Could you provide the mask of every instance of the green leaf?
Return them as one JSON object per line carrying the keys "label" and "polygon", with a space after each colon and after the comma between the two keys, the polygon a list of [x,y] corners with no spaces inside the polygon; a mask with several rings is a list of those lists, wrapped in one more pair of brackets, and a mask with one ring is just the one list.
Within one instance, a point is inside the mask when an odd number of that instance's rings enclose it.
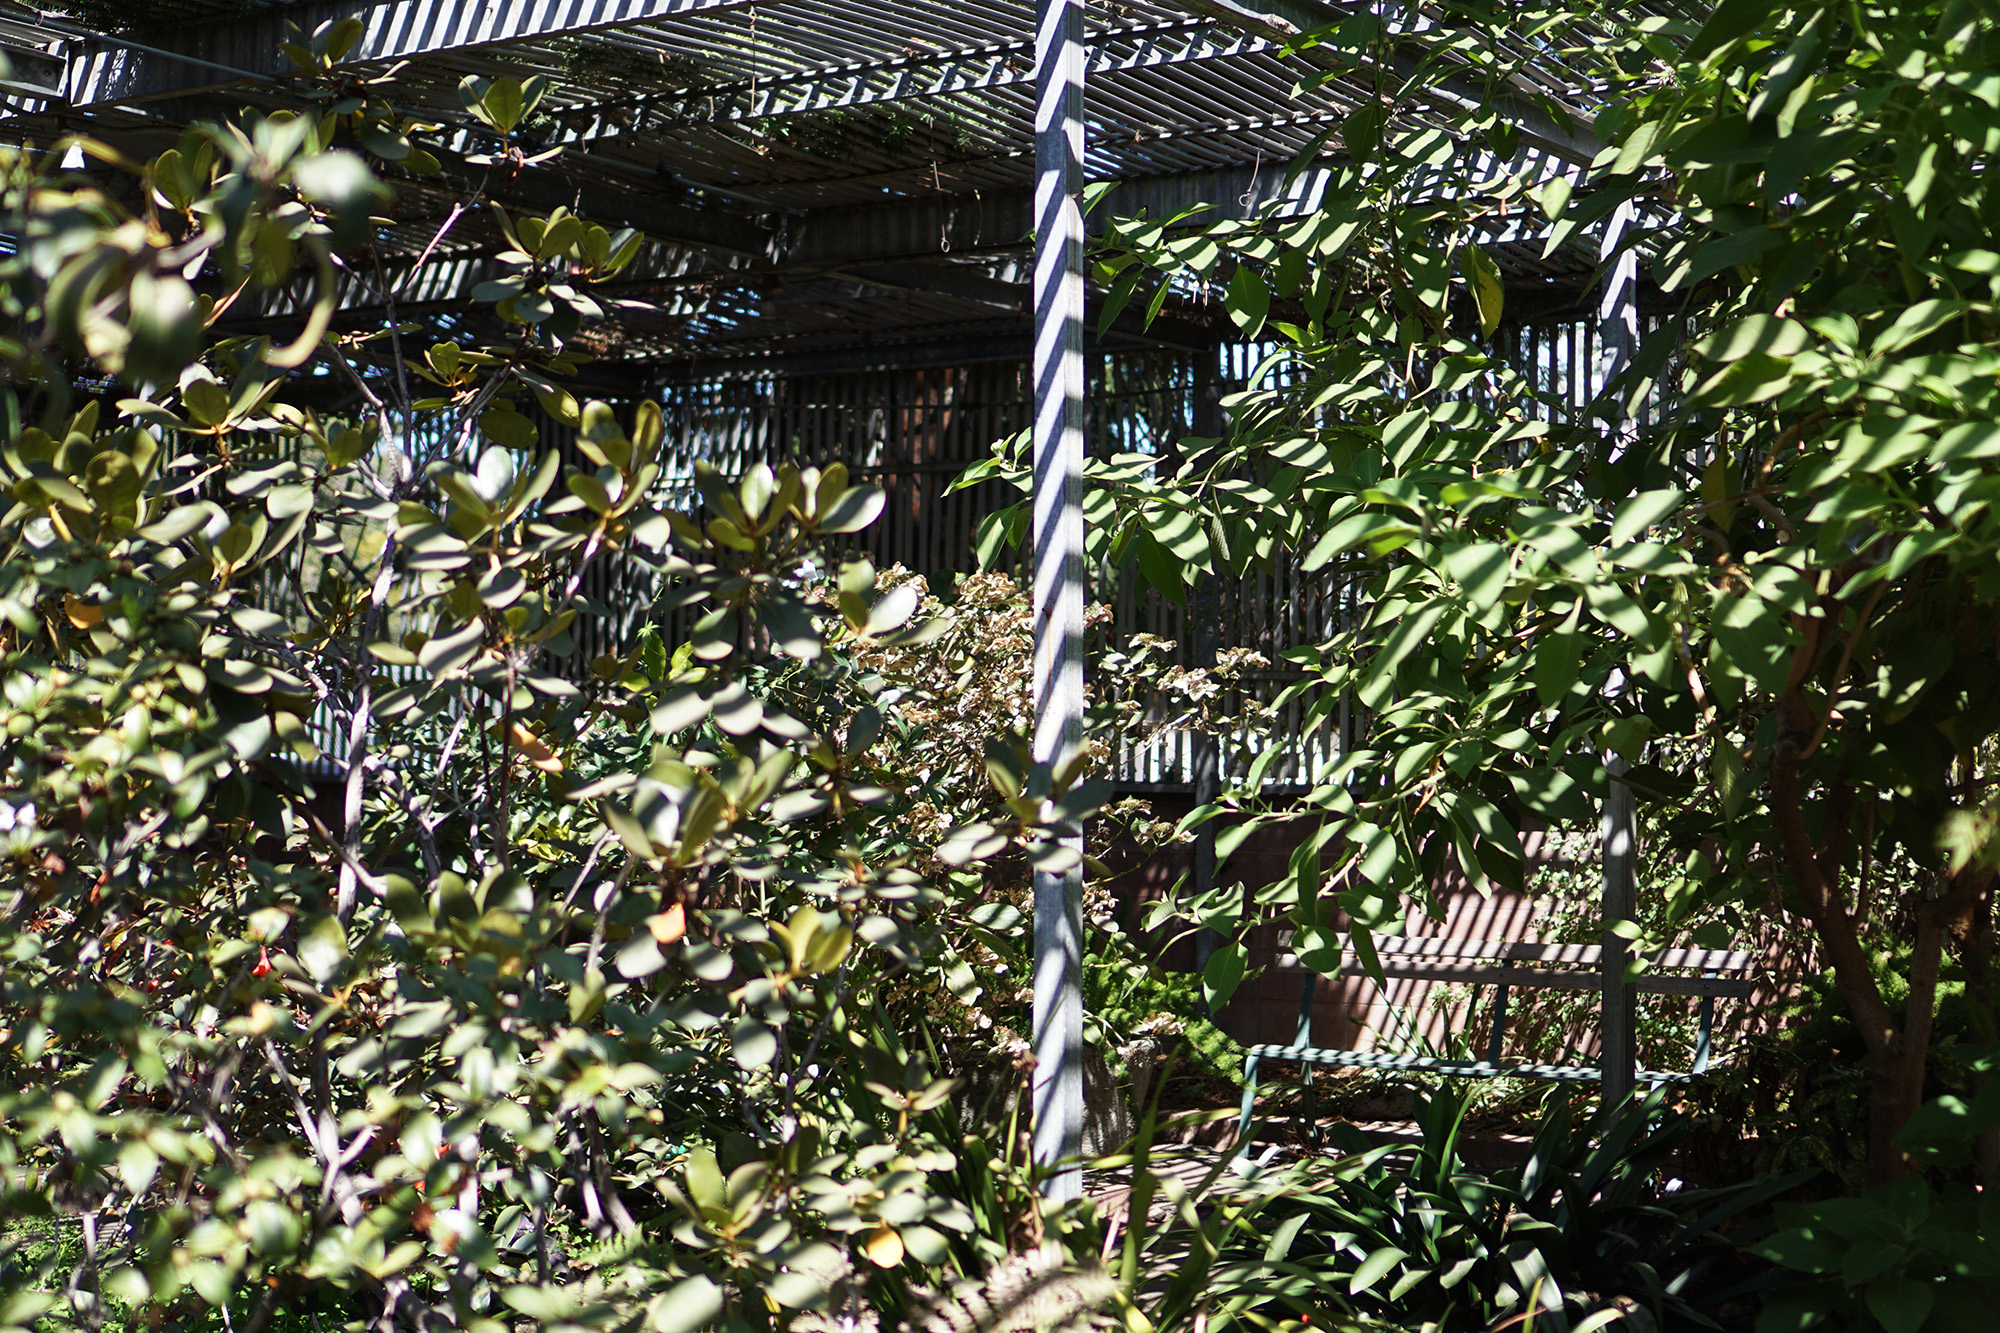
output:
{"label": "green leaf", "polygon": [[728,1203],[727,1187],[714,1151],[706,1146],[690,1150],[685,1165],[686,1192],[690,1201],[700,1210],[724,1209]]}
{"label": "green leaf", "polygon": [[[388,189],[376,179],[363,160],[352,152],[336,149],[300,161],[293,167],[293,180],[306,198],[324,205],[337,214],[359,209],[367,209],[387,198]],[[377,153],[386,158],[390,155]]]}
{"label": "green leaf", "polygon": [[1553,707],[1568,695],[1578,684],[1578,670],[1585,647],[1585,638],[1579,631],[1582,603],[1579,599],[1563,621],[1539,635],[1531,642],[1532,662],[1530,673],[1538,699],[1544,707]]}
{"label": "green leaf", "polygon": [[479,418],[479,428],[486,438],[507,448],[525,450],[533,447],[539,439],[534,423],[524,414],[509,408],[494,407],[483,411]]}
{"label": "green leaf", "polygon": [[1792,1293],[1780,1291],[1767,1298],[1759,1312],[1754,1333],[1801,1333],[1823,1322],[1828,1314],[1829,1298],[1817,1292]]}
{"label": "green leaf", "polygon": [[581,411],[574,397],[566,391],[552,385],[534,385],[534,393],[538,404],[547,415],[564,424],[575,426],[581,422]]}
{"label": "green leaf", "polygon": [[1718,362],[1732,362],[1754,353],[1777,357],[1792,357],[1810,344],[1810,337],[1804,326],[1792,320],[1759,314],[1735,320],[1695,343],[1690,350],[1703,358]]}
{"label": "green leaf", "polygon": [[745,1070],[761,1068],[770,1064],[777,1054],[778,1046],[776,1034],[770,1026],[755,1018],[746,1015],[735,1022],[731,1030],[731,1050],[735,1062]]}
{"label": "green leaf", "polygon": [[886,503],[886,496],[879,487],[865,485],[848,489],[828,506],[821,509],[817,525],[819,531],[827,533],[844,533],[858,531],[869,526],[879,517]]}
{"label": "green leaf", "polygon": [[58,1297],[53,1294],[27,1289],[11,1291],[0,1298],[0,1329],[25,1331],[37,1327],[37,1321],[58,1304]]}
{"label": "green leaf", "polygon": [[1737,40],[1755,31],[1778,7],[1773,0],[1720,0],[1687,47],[1686,58],[1691,61],[1699,61]]}
{"label": "green leaf", "polygon": [[521,1284],[502,1287],[499,1294],[506,1305],[527,1316],[541,1326],[560,1323],[577,1312],[577,1300],[575,1294],[558,1287]]}
{"label": "green leaf", "polygon": [[1021,502],[989,514],[981,519],[975,534],[975,553],[981,570],[992,568],[999,559],[1003,548],[1020,542],[1028,514],[1026,503]]}
{"label": "green leaf", "polygon": [[[823,1279],[795,1265],[772,1276],[765,1290],[772,1300],[781,1306],[797,1309],[807,1308],[816,1304],[824,1297],[826,1290]],[[839,1271],[837,1267],[823,1267],[821,1271]],[[836,1255],[835,1266],[840,1261]]]}
{"label": "green leaf", "polygon": [[1240,941],[1231,941],[1215,950],[1204,967],[1202,981],[1203,996],[1211,1012],[1219,1013],[1226,1005],[1240,984],[1247,969],[1248,951]]}
{"label": "green leaf", "polygon": [[1935,1290],[1930,1283],[1907,1277],[1899,1277],[1869,1284],[1864,1303],[1886,1333],[1917,1333],[1928,1319],[1935,1302]]}
{"label": "green leaf", "polygon": [[1725,269],[1744,263],[1777,246],[1783,238],[1770,227],[1754,226],[1732,234],[1714,239],[1695,247],[1667,277],[1663,285],[1669,291],[1684,290]]}
{"label": "green leaf", "polygon": [[550,222],[537,246],[536,255],[545,260],[553,259],[566,253],[581,240],[583,233],[583,223],[576,216],[565,213]]}
{"label": "green leaf", "polygon": [[1510,568],[1510,548],[1497,543],[1476,542],[1449,548],[1443,554],[1442,563],[1447,574],[1457,583],[1475,612],[1483,612],[1495,603],[1506,590]]}
{"label": "green leaf", "polygon": [[1267,317],[1270,303],[1270,292],[1262,277],[1246,264],[1238,263],[1224,294],[1224,307],[1230,318],[1245,339],[1254,339],[1261,330]]}
{"label": "green leaf", "polygon": [[143,540],[164,546],[173,544],[201,528],[223,512],[210,501],[199,501],[166,512],[159,521],[139,529],[134,535]]}
{"label": "green leaf", "polygon": [[1594,616],[1626,637],[1636,642],[1648,641],[1651,637],[1652,625],[1643,608],[1620,583],[1599,580],[1585,585],[1586,600]]}
{"label": "green leaf", "polygon": [[1311,572],[1321,568],[1336,556],[1347,553],[1366,542],[1372,534],[1380,530],[1407,526],[1377,512],[1361,512],[1346,518],[1320,537],[1307,554],[1302,564],[1303,571]]}
{"label": "green leaf", "polygon": [[1711,769],[1723,812],[1726,817],[1732,818],[1741,810],[1750,790],[1742,757],[1734,741],[1725,734],[1718,733],[1714,742]]}
{"label": "green leaf", "polygon": [[1546,218],[1552,222],[1559,220],[1567,209],[1573,190],[1573,183],[1568,175],[1557,175],[1548,180],[1541,188],[1536,198]]}
{"label": "green leaf", "polygon": [[1146,530],[1142,528],[1134,534],[1131,545],[1140,573],[1147,583],[1170,601],[1184,605],[1186,600],[1186,588],[1183,565]]}
{"label": "green leaf", "polygon": [[906,583],[892,589],[883,595],[870,610],[866,624],[868,634],[884,634],[904,624],[916,610],[920,601],[919,584]]}
{"label": "green leaf", "polygon": [[273,488],[265,497],[266,511],[272,519],[280,521],[288,520],[311,509],[314,502],[314,493],[312,487],[301,484],[292,484]]}
{"label": "green leaf", "polygon": [[622,229],[611,237],[609,253],[603,266],[607,274],[614,274],[629,266],[637,257],[646,240],[645,233],[632,229]]}
{"label": "green leaf", "polygon": [[399,132],[392,125],[372,119],[365,119],[355,129],[356,138],[366,150],[388,162],[401,162],[410,157],[413,148],[407,136]]}
{"label": "green leaf", "polygon": [[1966,311],[1969,304],[1962,300],[1933,299],[1915,303],[1902,312],[1897,318],[1874,342],[1871,354],[1880,357],[1902,350]]}
{"label": "green leaf", "polygon": [[1139,266],[1134,266],[1120,275],[1100,302],[1100,312],[1097,327],[1097,335],[1101,339],[1107,334],[1129,303],[1145,270]]}
{"label": "green leaf", "polygon": [[1407,658],[1422,653],[1438,623],[1451,608],[1444,602],[1433,602],[1400,618],[1395,627],[1376,651],[1363,680],[1361,695],[1373,707]]}
{"label": "green leaf", "polygon": [[1383,423],[1382,432],[1383,450],[1398,469],[1405,468],[1420,456],[1430,436],[1431,419],[1429,411],[1422,409],[1410,409]]}
{"label": "green leaf", "polygon": [[157,1176],[160,1162],[157,1152],[143,1140],[130,1140],[119,1150],[118,1174],[126,1189],[134,1196],[142,1195],[150,1187]]}
{"label": "green leaf", "polygon": [[1635,541],[1681,507],[1685,501],[1685,493],[1677,488],[1640,492],[1629,498],[1619,509],[1610,531],[1610,543],[1615,547]]}
{"label": "green leaf", "polygon": [[1877,1239],[1863,1237],[1850,1247],[1842,1261],[1841,1276],[1843,1283],[1851,1288],[1871,1281],[1903,1261],[1907,1253],[1904,1246]]}
{"label": "green leaf", "polygon": [[1729,594],[1719,600],[1711,625],[1715,641],[1732,663],[1765,690],[1772,693],[1782,692],[1788,678],[1792,648],[1790,630],[1783,617],[1753,596]]}
{"label": "green leaf", "polygon": [[481,281],[472,288],[469,295],[472,300],[484,302],[498,302],[519,297],[526,288],[525,280],[516,276]]}
{"label": "green leaf", "polygon": [[521,81],[511,76],[505,76],[493,81],[481,94],[473,110],[496,129],[504,133],[510,132],[519,124],[525,105]]}
{"label": "green leaf", "polygon": [[724,1310],[724,1292],[714,1281],[705,1275],[698,1274],[684,1279],[652,1301],[647,1310],[646,1327],[652,1333],[691,1333],[711,1325]]}
{"label": "green leaf", "polygon": [[1371,98],[1346,116],[1340,125],[1339,133],[1343,148],[1355,162],[1364,161],[1373,155],[1378,144],[1386,119],[1386,110],[1378,100]]}
{"label": "green leaf", "polygon": [[1348,1284],[1350,1294],[1358,1294],[1371,1288],[1384,1276],[1397,1266],[1411,1258],[1407,1251],[1391,1246],[1377,1249],[1368,1255],[1354,1272]]}
{"label": "green leaf", "polygon": [[613,965],[619,975],[630,980],[639,980],[652,975],[665,967],[667,960],[656,939],[649,933],[640,931],[617,952]]}
{"label": "green leaf", "polygon": [[325,985],[339,973],[349,954],[345,929],[335,916],[326,913],[315,918],[302,929],[297,954],[300,962],[318,983]]}
{"label": "green leaf", "polygon": [[338,63],[352,50],[366,30],[362,19],[350,16],[333,24],[325,31],[323,53],[328,62]]}
{"label": "green leaf", "polygon": [[482,621],[475,619],[453,632],[432,638],[425,642],[417,652],[419,664],[438,678],[447,676],[468,664],[480,650],[486,628]]}
{"label": "green leaf", "polygon": [[1490,338],[1497,329],[1503,317],[1505,290],[1498,264],[1477,244],[1467,244],[1461,251],[1480,320],[1482,335]]}
{"label": "green leaf", "polygon": [[[1975,1136],[2000,1126],[2000,1083],[1989,1079],[1969,1105],[1956,1097],[1942,1096],[1920,1108],[1897,1136],[1897,1145],[1931,1165],[1956,1166],[1971,1162]],[[1966,858],[1948,844],[1949,822],[1945,830],[1941,830],[1937,845],[1947,853],[1954,875],[1966,864]],[[1977,821],[1986,825],[1976,834],[1982,850],[1992,831],[1990,819]],[[1995,1063],[1991,1055],[1979,1059],[1973,1066],[1990,1074]],[[1956,815],[1966,818],[1967,812],[1959,811]]]}
{"label": "green leaf", "polygon": [[801,661],[815,660],[820,656],[822,646],[817,627],[804,605],[789,592],[777,592],[758,606],[758,618],[782,652]]}
{"label": "green leaf", "polygon": [[1564,771],[1552,768],[1536,768],[1508,773],[1508,781],[1518,801],[1528,812],[1552,822],[1586,823],[1596,816],[1596,808],[1584,786]]}
{"label": "green leaf", "polygon": [[1791,361],[1759,352],[1752,352],[1733,362],[1698,386],[1691,396],[1696,405],[1715,407],[1743,406],[1765,401],[1782,393],[1790,383]]}
{"label": "green leaf", "polygon": [[227,419],[229,410],[228,395],[221,385],[209,379],[196,379],[182,390],[182,408],[189,418],[199,425],[214,426]]}
{"label": "green leaf", "polygon": [[614,502],[604,484],[596,477],[586,473],[576,472],[568,475],[565,479],[567,489],[594,512],[601,515],[613,509]]}

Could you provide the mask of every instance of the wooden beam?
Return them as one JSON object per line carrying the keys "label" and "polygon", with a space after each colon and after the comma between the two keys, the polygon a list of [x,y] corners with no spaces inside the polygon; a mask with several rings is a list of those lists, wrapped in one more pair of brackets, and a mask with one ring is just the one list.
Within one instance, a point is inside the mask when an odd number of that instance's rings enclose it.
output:
{"label": "wooden beam", "polygon": [[443,0],[320,0],[195,25],[153,39],[159,49],[203,63],[195,64],[109,45],[81,43],[71,62],[71,106],[81,108],[104,102],[133,102],[230,86],[245,79],[283,77],[297,72],[279,46],[292,38],[292,24],[309,35],[323,23],[354,17],[363,20],[364,32],[345,60],[358,66],[382,65],[444,51],[531,41],[695,14],[751,7],[752,0]]}

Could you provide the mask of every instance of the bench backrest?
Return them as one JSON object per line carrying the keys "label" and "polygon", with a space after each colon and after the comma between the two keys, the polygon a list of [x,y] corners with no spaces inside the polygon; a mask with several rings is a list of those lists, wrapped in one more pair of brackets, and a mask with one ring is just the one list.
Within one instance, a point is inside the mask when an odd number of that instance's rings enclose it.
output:
{"label": "bench backrest", "polygon": [[[1544,943],[1426,937],[1375,936],[1372,941],[1387,975],[1396,975],[1412,967],[1431,972],[1440,964],[1552,964],[1555,971],[1598,971],[1602,965],[1602,948],[1597,945],[1574,943]],[[1660,950],[1645,956],[1651,969],[1685,971],[1731,976],[1745,975],[1753,970],[1754,956],[1746,951],[1675,948]],[[1341,973],[1357,973],[1363,970],[1347,936],[1340,936]],[[1288,969],[1303,966],[1295,953],[1282,955],[1278,965]]]}
{"label": "bench backrest", "polygon": [[[1561,964],[1594,969],[1602,965],[1602,948],[1592,944],[1516,942],[1419,937],[1377,937],[1373,941],[1376,951],[1385,962],[1392,957],[1431,960],[1454,959]],[[1660,950],[1646,956],[1651,967],[1731,974],[1750,971],[1754,960],[1748,951],[1733,951],[1677,948]],[[1341,937],[1343,953],[1353,952],[1347,938]]]}

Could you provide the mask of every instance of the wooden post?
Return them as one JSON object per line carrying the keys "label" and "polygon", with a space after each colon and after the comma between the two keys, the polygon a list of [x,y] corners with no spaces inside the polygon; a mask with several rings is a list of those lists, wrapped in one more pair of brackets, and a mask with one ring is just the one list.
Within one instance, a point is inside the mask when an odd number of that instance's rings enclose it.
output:
{"label": "wooden post", "polygon": [[1636,1061],[1636,986],[1624,977],[1631,955],[1630,942],[1615,928],[1634,919],[1636,912],[1635,818],[1630,788],[1616,776],[1624,770],[1623,760],[1607,758],[1609,779],[1601,821],[1603,881],[1601,955],[1602,977],[1600,1083],[1602,1113],[1607,1119],[1625,1104],[1633,1092]]}
{"label": "wooden post", "polygon": [[[1082,0],[1037,0],[1035,247],[1033,278],[1033,470],[1034,760],[1059,765],[1082,744],[1084,569],[1082,494],[1085,451],[1083,329],[1085,310],[1082,212],[1084,50]],[[1032,1144],[1034,1159],[1045,1168],[1081,1153],[1083,1113],[1082,1020],[1081,825],[1074,823],[1059,832],[1078,862],[1067,870],[1034,873],[1034,930]],[[1070,1166],[1047,1177],[1045,1192],[1053,1202],[1081,1196],[1081,1170]]]}
{"label": "wooden post", "polygon": [[[1618,756],[1605,756],[1608,783],[1601,818],[1602,902],[1601,1113],[1608,1119],[1632,1097],[1636,1064],[1636,990],[1624,977],[1632,955],[1626,934],[1636,917],[1636,818],[1631,790],[1620,778],[1627,765]],[[1601,298],[1598,324],[1600,351],[1599,390],[1630,366],[1636,347],[1638,332],[1636,301],[1637,262],[1635,253],[1627,249],[1612,261]],[[1618,205],[1607,224],[1602,251],[1607,259],[1617,251],[1634,217],[1631,204]],[[1613,415],[1605,456],[1614,462],[1624,451],[1630,428],[1621,410]],[[1607,691],[1614,698],[1623,686],[1622,678],[1615,676]]]}
{"label": "wooden post", "polygon": [[[1223,428],[1220,400],[1220,348],[1210,348],[1195,354],[1190,423],[1192,435],[1201,438],[1220,438]],[[1219,571],[1198,584],[1190,609],[1194,666],[1213,669],[1218,659],[1220,604]],[[1197,807],[1216,801],[1220,796],[1219,740],[1205,732],[1196,737],[1193,759],[1193,799]],[[1192,876],[1193,893],[1198,899],[1213,889],[1216,871],[1215,826],[1212,821],[1203,824],[1195,833]],[[1196,969],[1204,969],[1218,944],[1218,933],[1205,928],[1195,932]]]}

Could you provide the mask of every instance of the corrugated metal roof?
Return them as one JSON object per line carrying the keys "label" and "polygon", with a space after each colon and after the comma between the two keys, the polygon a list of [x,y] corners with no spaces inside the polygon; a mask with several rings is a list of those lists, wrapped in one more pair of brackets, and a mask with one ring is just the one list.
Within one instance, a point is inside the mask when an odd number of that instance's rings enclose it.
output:
{"label": "corrugated metal roof", "polygon": [[[165,20],[95,40],[45,22],[19,0],[0,0],[0,31],[39,31],[68,62],[67,104],[10,103],[0,135],[44,138],[84,126],[138,154],[165,148],[188,121],[242,106],[300,105],[297,73],[276,49],[289,21],[309,29],[335,16],[360,16],[365,30],[346,66],[360,76],[393,73],[390,95],[405,110],[451,122],[446,146],[464,153],[487,147],[466,125],[456,86],[466,74],[541,73],[551,90],[525,135],[529,147],[563,146],[559,161],[503,179],[474,167],[402,186],[396,225],[379,239],[387,263],[422,251],[451,205],[479,189],[532,212],[563,203],[609,224],[642,225],[656,245],[627,290],[662,306],[599,332],[608,349],[636,358],[751,356],[852,345],[988,338],[1026,347],[1027,322],[1015,271],[1028,232],[1033,88],[1033,0],[964,0],[953,4],[836,0],[118,0],[121,7]],[[1283,169],[1319,135],[1377,90],[1369,70],[1348,71],[1301,93],[1325,62],[1285,50],[1288,34],[1368,8],[1351,0],[1102,0],[1088,8],[1087,174],[1123,183],[1112,207],[1160,215],[1202,201],[1230,215],[1313,206],[1313,176],[1282,192]],[[1547,61],[1532,71],[1516,106],[1528,153],[1572,167],[1589,156],[1590,79]],[[1587,243],[1544,259],[1534,238],[1508,233],[1495,251],[1516,282],[1540,286],[1586,282],[1597,258]],[[448,274],[475,274],[495,235],[473,219],[459,222],[442,257],[462,263],[427,282],[430,309],[451,305]],[[1207,311],[1184,310],[1180,336],[1199,338]],[[1504,164],[1466,159],[1457,169],[1486,175]],[[1398,108],[1405,123],[1423,123],[1424,106]],[[77,4],[85,20],[117,6]]]}

